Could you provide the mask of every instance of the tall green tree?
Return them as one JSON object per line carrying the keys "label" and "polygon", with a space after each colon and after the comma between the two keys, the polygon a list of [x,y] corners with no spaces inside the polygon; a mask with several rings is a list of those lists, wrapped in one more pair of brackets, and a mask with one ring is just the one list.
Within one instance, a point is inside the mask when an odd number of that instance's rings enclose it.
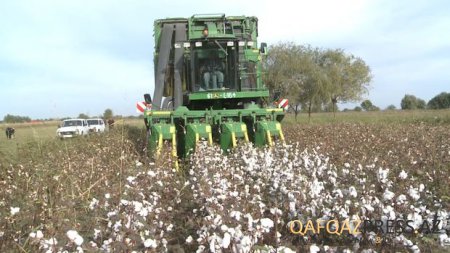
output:
{"label": "tall green tree", "polygon": [[[367,93],[372,77],[370,69],[361,58],[356,57],[350,54],[346,54],[342,49],[329,49],[322,52],[321,55],[320,64],[326,75],[327,84],[326,84],[330,101],[333,105],[335,109],[338,102],[352,102],[361,101],[363,95]],[[336,112],[334,108],[332,112]]]}
{"label": "tall green tree", "polygon": [[108,109],[105,110],[103,114],[103,118],[105,119],[109,119],[113,117],[113,112],[112,110],[108,108]]}
{"label": "tall green tree", "polygon": [[431,99],[428,103],[427,107],[430,109],[445,109],[450,108],[450,93],[442,92]]}
{"label": "tall green tree", "polygon": [[78,118],[83,119],[87,119],[90,117],[86,114],[82,113],[80,113],[78,117]]}
{"label": "tall green tree", "polygon": [[369,100],[364,100],[361,104],[362,109],[364,109],[366,111],[371,111],[374,106],[372,102]]}
{"label": "tall green tree", "polygon": [[404,110],[424,109],[426,108],[426,102],[422,99],[418,98],[415,96],[406,94],[401,101],[401,109]]}
{"label": "tall green tree", "polygon": [[361,101],[362,95],[367,92],[369,84],[372,78],[369,68],[363,60],[352,55],[346,54],[341,49],[331,50],[325,50],[308,46],[297,45],[293,43],[280,43],[271,47],[266,61],[264,65],[266,73],[265,78],[266,84],[271,91],[277,91],[281,93],[283,97],[289,98],[290,104],[296,105],[301,104],[303,110],[308,111],[309,118],[314,108],[323,108],[331,102],[335,109],[338,102],[346,102]]}
{"label": "tall green tree", "polygon": [[[326,83],[324,74],[317,63],[320,56],[320,50],[309,46],[303,46],[292,43],[281,43],[274,46],[269,50],[269,54],[265,62],[264,66],[266,73],[265,78],[265,82],[270,90],[280,92],[281,96],[289,99],[289,103],[299,109],[298,105],[301,104],[302,108],[306,108],[310,118],[312,109],[316,105],[322,105],[326,100],[326,96],[325,85]],[[299,110],[294,110],[297,116]]]}

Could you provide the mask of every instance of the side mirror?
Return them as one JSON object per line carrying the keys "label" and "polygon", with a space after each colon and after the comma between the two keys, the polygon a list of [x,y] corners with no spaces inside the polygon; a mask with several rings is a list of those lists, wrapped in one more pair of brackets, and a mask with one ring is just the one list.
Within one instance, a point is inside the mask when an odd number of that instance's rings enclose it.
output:
{"label": "side mirror", "polygon": [[152,102],[151,95],[149,94],[144,94],[144,98],[146,103],[149,104],[153,103]]}
{"label": "side mirror", "polygon": [[264,55],[267,55],[267,43],[263,43],[265,42],[261,43],[260,49],[260,53]]}

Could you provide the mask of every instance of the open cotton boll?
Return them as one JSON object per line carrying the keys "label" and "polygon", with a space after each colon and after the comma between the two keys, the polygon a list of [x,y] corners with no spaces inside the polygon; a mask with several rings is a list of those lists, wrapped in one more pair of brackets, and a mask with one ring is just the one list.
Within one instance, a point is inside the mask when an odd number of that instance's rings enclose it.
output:
{"label": "open cotton boll", "polygon": [[157,246],[157,244],[156,240],[150,239],[146,239],[144,242],[144,246],[147,248],[156,248]]}
{"label": "open cotton boll", "polygon": [[354,186],[350,186],[349,189],[349,195],[355,198],[357,197],[357,192]]}
{"label": "open cotton boll", "polygon": [[419,198],[420,200],[420,195],[418,190],[415,188],[410,187],[409,191],[408,192],[408,193],[412,199],[414,199],[416,202]]}
{"label": "open cotton boll", "polygon": [[387,182],[388,172],[389,174],[389,169],[382,170],[384,169],[380,168],[379,169],[377,175],[378,181],[382,183],[386,183]]}
{"label": "open cotton boll", "polygon": [[222,240],[222,248],[228,248],[230,244],[231,240],[231,236],[227,231],[224,235],[223,239]]}
{"label": "open cotton boll", "polygon": [[263,229],[265,233],[270,232],[270,229],[274,227],[274,223],[271,219],[267,218],[262,218],[260,222],[261,222],[261,226]]}
{"label": "open cotton boll", "polygon": [[402,170],[399,175],[399,178],[402,179],[406,179],[408,175],[404,170]]}
{"label": "open cotton boll", "polygon": [[20,210],[20,208],[18,207],[10,207],[10,211],[11,215],[13,215],[17,214]]}
{"label": "open cotton boll", "polygon": [[70,241],[74,242],[75,244],[79,246],[83,244],[84,239],[79,235],[77,231],[73,230],[68,230],[66,234]]}
{"label": "open cotton boll", "polygon": [[310,247],[310,253],[318,253],[320,252],[320,248],[315,244],[312,244]]}
{"label": "open cotton boll", "polygon": [[384,193],[383,194],[383,199],[387,201],[393,200],[391,199],[394,198],[395,194],[387,189],[386,189]]}

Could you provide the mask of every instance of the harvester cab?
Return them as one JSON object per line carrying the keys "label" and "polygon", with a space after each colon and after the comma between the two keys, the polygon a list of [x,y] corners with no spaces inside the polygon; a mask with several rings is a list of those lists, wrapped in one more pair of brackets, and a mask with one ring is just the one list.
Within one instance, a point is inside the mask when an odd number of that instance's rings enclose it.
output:
{"label": "harvester cab", "polygon": [[252,141],[256,146],[273,145],[274,137],[284,141],[280,123],[284,116],[283,109],[268,107],[269,90],[263,85],[261,59],[267,52],[267,45],[263,42],[258,49],[257,41],[258,31],[258,21],[257,17],[235,16],[226,16],[222,14],[212,14],[208,15],[195,15],[189,18],[172,18],[156,20],[154,24],[155,48],[154,56],[155,76],[155,87],[153,101],[149,94],[145,95],[146,102],[152,104],[152,109],[144,112],[147,127],[150,131],[149,150],[160,152],[164,141],[171,141],[173,156],[179,154],[184,157],[194,150],[199,139],[206,139],[208,143],[219,142],[225,152],[236,146],[237,140]]}

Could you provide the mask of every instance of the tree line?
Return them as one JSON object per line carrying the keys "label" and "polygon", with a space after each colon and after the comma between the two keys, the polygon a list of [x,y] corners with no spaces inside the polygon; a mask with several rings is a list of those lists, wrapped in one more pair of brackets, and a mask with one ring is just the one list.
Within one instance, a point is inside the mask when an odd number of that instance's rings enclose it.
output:
{"label": "tree line", "polygon": [[[6,114],[8,115],[4,116],[3,121],[5,123],[23,123],[30,122],[31,120],[31,118],[27,116],[21,116]],[[104,118],[105,119],[110,119],[114,117],[115,117],[112,110],[108,108],[107,107],[102,116],[99,116]],[[78,116],[78,118],[85,119],[92,118],[86,114],[82,113],[81,112]],[[63,117],[65,118],[57,119],[44,119],[47,120],[59,120],[70,119],[70,117]]]}
{"label": "tree line", "polygon": [[[450,108],[450,93],[443,92],[430,99],[428,102],[413,95],[407,94],[402,98],[400,105],[402,110],[433,109],[446,109]],[[370,111],[374,111],[381,110],[377,106],[373,105],[370,100],[364,100],[360,106],[355,107],[354,111],[363,111],[361,110]],[[389,105],[385,110],[393,110],[398,109],[393,105]]]}
{"label": "tree line", "polygon": [[[304,45],[300,45],[290,42],[282,42],[270,47],[268,55],[263,63],[264,81],[271,92],[276,97],[281,97],[289,99],[290,108],[295,114],[296,119],[299,111],[307,111],[310,118],[312,112],[325,111],[334,113],[337,109],[337,103],[356,102],[362,101],[361,106],[355,107],[354,111],[376,111],[381,109],[367,99],[363,101],[363,96],[367,94],[373,77],[369,66],[360,58],[348,53],[341,49],[325,49]],[[401,109],[439,109],[450,108],[450,93],[442,92],[427,103],[423,100],[412,95],[405,95],[401,102]],[[394,105],[385,108],[389,110],[396,109]]]}
{"label": "tree line", "polygon": [[423,99],[418,98],[413,95],[405,95],[403,99],[401,101],[401,109],[405,110],[422,109],[445,109],[450,108],[450,93],[444,92],[443,92],[430,99],[427,104]]}
{"label": "tree line", "polygon": [[270,52],[264,63],[265,77],[265,82],[271,91],[289,99],[292,108],[293,108],[296,118],[301,108],[307,108],[309,117],[312,112],[318,108],[322,110],[329,110],[336,111],[336,106],[338,102],[354,102],[361,101],[364,94],[367,93],[372,77],[370,67],[360,58],[345,52],[341,49],[326,49],[316,48],[306,45],[299,45],[290,42],[286,43],[280,43],[271,47]]}
{"label": "tree line", "polygon": [[4,116],[3,122],[6,123],[21,123],[30,122],[31,120],[31,118],[27,116],[21,116],[6,114],[8,115]]}

